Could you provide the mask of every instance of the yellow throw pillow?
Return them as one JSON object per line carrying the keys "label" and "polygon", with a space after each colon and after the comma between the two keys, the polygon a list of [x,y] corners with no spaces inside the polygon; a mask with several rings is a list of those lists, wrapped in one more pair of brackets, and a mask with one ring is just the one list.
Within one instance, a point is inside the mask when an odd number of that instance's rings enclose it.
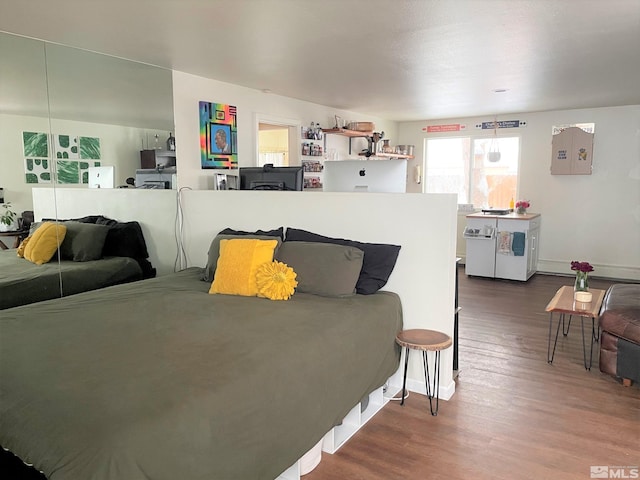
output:
{"label": "yellow throw pillow", "polygon": [[208,293],[215,294],[226,294],[248,296],[256,296],[258,292],[256,277],[257,270],[260,265],[273,261],[273,256],[278,240],[236,239],[230,239],[220,241],[220,253],[217,263],[214,279]]}
{"label": "yellow throw pillow", "polygon": [[65,226],[51,222],[45,222],[37,228],[24,250],[24,258],[35,264],[40,265],[49,262],[57,250],[64,239],[67,230]]}
{"label": "yellow throw pillow", "polygon": [[31,236],[29,236],[23,240],[20,244],[17,250],[17,256],[21,258],[24,258],[24,252],[26,248],[26,246],[31,239]]}
{"label": "yellow throw pillow", "polygon": [[274,300],[288,300],[293,294],[298,283],[296,279],[297,275],[291,267],[282,262],[274,261],[269,263],[265,263],[258,267],[256,280],[258,289],[258,296]]}

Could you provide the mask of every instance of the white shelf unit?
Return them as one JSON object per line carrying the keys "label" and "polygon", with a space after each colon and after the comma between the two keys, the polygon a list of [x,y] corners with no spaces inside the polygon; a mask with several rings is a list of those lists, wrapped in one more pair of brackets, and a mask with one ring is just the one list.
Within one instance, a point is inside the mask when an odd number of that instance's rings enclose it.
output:
{"label": "white shelf unit", "polygon": [[[372,418],[389,402],[391,397],[395,396],[402,388],[392,385],[390,378],[386,393],[384,387],[380,387],[370,393],[367,407],[361,412],[361,402],[353,407],[340,424],[334,427],[328,432],[325,435],[322,442],[322,451],[326,453],[333,454],[342,446],[361,428]],[[300,466],[298,461],[279,476],[275,480],[300,480]]]}
{"label": "white shelf unit", "polygon": [[[301,163],[304,169],[305,191],[322,191],[322,173],[324,166],[324,145],[322,140],[318,140],[303,138],[301,140]],[[306,152],[310,153],[316,151],[317,155],[306,154]]]}

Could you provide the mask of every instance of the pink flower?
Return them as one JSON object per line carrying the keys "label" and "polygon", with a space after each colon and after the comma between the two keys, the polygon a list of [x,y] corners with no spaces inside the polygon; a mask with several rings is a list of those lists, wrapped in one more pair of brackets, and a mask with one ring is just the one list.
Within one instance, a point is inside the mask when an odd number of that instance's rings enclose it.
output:
{"label": "pink flower", "polygon": [[525,209],[530,207],[530,202],[527,200],[521,200],[517,202],[516,201],[515,207],[518,208],[525,208]]}
{"label": "pink flower", "polygon": [[571,264],[571,270],[585,272],[590,272],[594,271],[594,268],[587,262],[572,261]]}

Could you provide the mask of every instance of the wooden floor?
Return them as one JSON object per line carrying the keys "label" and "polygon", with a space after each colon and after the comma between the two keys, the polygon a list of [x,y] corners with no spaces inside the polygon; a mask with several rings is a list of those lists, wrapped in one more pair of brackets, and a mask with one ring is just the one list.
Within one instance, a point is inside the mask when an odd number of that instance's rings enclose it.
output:
{"label": "wooden floor", "polygon": [[[594,366],[589,372],[584,368],[579,320],[574,319],[568,336],[559,338],[553,365],[547,363],[548,316],[544,308],[560,286],[571,284],[571,278],[538,274],[525,283],[465,276],[463,266],[460,271],[459,374],[456,380],[456,392],[450,400],[441,402],[438,417],[430,416],[426,397],[412,393],[403,407],[392,401],[334,455],[324,453],[318,468],[302,478],[306,480],[439,479],[536,479],[590,479],[590,466],[640,467],[640,389],[637,384],[627,388],[598,369],[598,345],[594,346]],[[590,287],[605,289],[613,282],[590,278]]]}

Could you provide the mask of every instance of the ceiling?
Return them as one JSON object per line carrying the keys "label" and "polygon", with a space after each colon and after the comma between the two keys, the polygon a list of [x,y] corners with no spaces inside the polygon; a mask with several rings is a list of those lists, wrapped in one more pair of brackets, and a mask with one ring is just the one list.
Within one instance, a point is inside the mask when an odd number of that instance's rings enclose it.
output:
{"label": "ceiling", "polygon": [[640,104],[640,0],[184,0],[31,0],[18,2],[3,2],[0,30],[95,51],[333,107],[397,121],[422,120],[552,110]]}

